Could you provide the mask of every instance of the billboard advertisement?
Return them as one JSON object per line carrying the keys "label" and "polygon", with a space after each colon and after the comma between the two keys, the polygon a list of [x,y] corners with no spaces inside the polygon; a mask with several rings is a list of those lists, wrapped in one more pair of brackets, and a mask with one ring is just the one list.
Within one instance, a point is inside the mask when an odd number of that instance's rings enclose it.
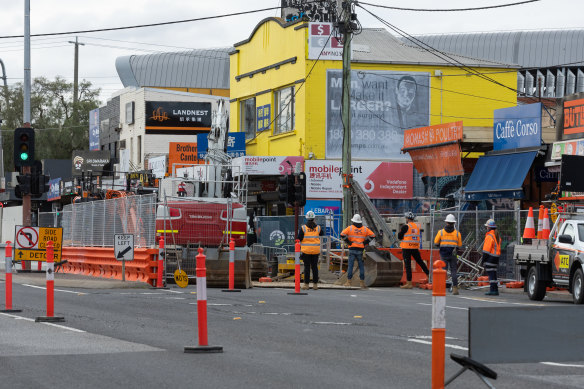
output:
{"label": "billboard advertisement", "polygon": [[[410,160],[409,155],[401,152],[404,141],[404,130],[429,125],[430,104],[429,73],[386,71],[351,71],[351,130],[352,158],[362,160]],[[341,120],[342,70],[327,70],[326,145],[326,159],[342,159],[343,125]]]}
{"label": "billboard advertisement", "polygon": [[300,170],[302,171],[304,164],[304,157],[300,156],[245,156],[232,159],[232,163],[234,167],[233,171],[233,175],[239,175],[240,173],[245,173],[249,175],[283,175],[293,173],[297,163],[300,163]]}
{"label": "billboard advertisement", "polygon": [[[230,132],[227,136],[227,154],[232,158],[244,156],[246,155],[245,150],[245,132]],[[198,159],[204,159],[207,153],[208,147],[208,141],[207,134],[198,134],[197,137]]]}
{"label": "billboard advertisement", "polygon": [[91,151],[83,150],[74,150],[72,153],[72,176],[79,176],[83,173],[87,173],[92,172],[93,175],[102,175],[105,166],[110,163],[110,151],[108,150]]}
{"label": "billboard advertisement", "polygon": [[51,201],[58,200],[61,198],[60,192],[61,184],[61,178],[55,178],[57,179],[53,179],[49,180],[49,190],[47,194],[47,201]]}
{"label": "billboard advertisement", "polygon": [[[352,168],[353,179],[358,182],[371,199],[410,199],[413,194],[413,164],[409,162],[353,161]],[[306,160],[305,165],[305,171],[307,178],[307,185],[306,194],[307,198],[318,198],[333,199],[342,198],[342,162],[327,160]]]}
{"label": "billboard advertisement", "polygon": [[174,171],[174,169],[180,168],[188,166],[195,164],[203,164],[205,160],[198,157],[198,152],[197,143],[189,142],[169,142],[169,155],[168,164],[169,172],[171,175]]}
{"label": "billboard advertisement", "polygon": [[99,135],[100,137],[99,130],[100,123],[99,116],[99,108],[89,111],[89,150],[93,151],[95,150],[99,150],[100,148]]}
{"label": "billboard advertisement", "polygon": [[185,135],[192,134],[196,134],[200,132],[207,132],[210,130],[212,119],[211,115],[212,109],[210,102],[171,102],[145,101],[145,108],[146,115],[145,132],[148,134],[181,134]]}
{"label": "billboard advertisement", "polygon": [[343,45],[333,33],[333,23],[309,23],[308,59],[315,60],[335,60],[342,61]]}
{"label": "billboard advertisement", "polygon": [[494,110],[493,147],[494,150],[501,150],[537,146],[541,146],[541,136],[542,120],[541,116],[542,108],[542,103],[539,103]]}
{"label": "billboard advertisement", "polygon": [[584,99],[577,99],[579,100],[564,101],[563,120],[563,133],[566,135],[573,134],[584,133]]}

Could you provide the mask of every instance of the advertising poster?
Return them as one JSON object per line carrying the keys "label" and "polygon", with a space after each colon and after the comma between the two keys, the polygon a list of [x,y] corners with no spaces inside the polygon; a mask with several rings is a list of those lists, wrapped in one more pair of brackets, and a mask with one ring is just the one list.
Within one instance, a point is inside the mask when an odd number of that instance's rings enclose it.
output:
{"label": "advertising poster", "polygon": [[[408,162],[352,161],[352,169],[353,179],[358,182],[371,199],[410,199],[413,194],[413,164]],[[306,160],[305,165],[305,172],[307,176],[307,198],[318,198],[331,199],[342,198],[342,174],[341,176],[342,161],[320,160]]]}
{"label": "advertising poster", "polygon": [[342,61],[343,45],[333,33],[333,23],[309,23],[309,34],[308,59],[315,60],[335,60]]}
{"label": "advertising poster", "polygon": [[187,142],[169,142],[169,174],[171,174],[178,168],[189,166],[195,164],[203,164],[205,159],[199,159],[197,151],[197,143]]}
{"label": "advertising poster", "polygon": [[561,160],[563,154],[572,155],[584,156],[584,138],[579,140],[554,142],[552,148],[551,160]]}
{"label": "advertising poster", "polygon": [[146,101],[145,106],[146,118],[145,129],[147,134],[196,134],[200,132],[209,132],[212,121],[211,113],[212,112],[211,102],[168,102]]}
{"label": "advertising poster", "polygon": [[61,198],[60,192],[61,182],[61,178],[55,178],[57,179],[53,179],[49,180],[49,190],[47,194],[47,201],[51,201],[58,200]]}
{"label": "advertising poster", "polygon": [[93,151],[100,149],[99,138],[100,133],[99,128],[100,124],[99,115],[99,108],[89,111],[89,150]]}
{"label": "advertising poster", "polygon": [[494,110],[493,147],[494,150],[501,150],[537,146],[541,146],[541,135],[542,120],[541,116],[542,108],[542,103],[539,103],[526,105]]}
{"label": "advertising poster", "polygon": [[[304,215],[309,211],[313,211],[317,217],[316,222],[322,225],[326,228],[326,234],[338,236],[340,232],[340,227],[342,208],[342,204],[340,200],[323,200],[320,199],[316,200],[307,200],[304,209]],[[324,224],[320,223],[324,221]],[[325,217],[318,217],[323,216]]]}
{"label": "advertising poster", "polygon": [[301,172],[304,167],[304,157],[300,156],[245,156],[243,157],[235,158],[231,161],[234,167],[233,174],[235,177],[241,173],[245,173],[249,175],[282,175],[294,173],[297,164],[298,164]]}
{"label": "advertising poster", "polygon": [[[409,155],[401,152],[405,130],[429,125],[430,104],[429,73],[385,71],[351,71],[351,128],[352,158],[360,160],[410,160]],[[326,159],[342,159],[343,126],[341,119],[342,70],[327,70],[326,142]]]}
{"label": "advertising poster", "polygon": [[263,217],[259,216],[257,225],[262,226],[257,228],[258,242],[265,246],[274,247],[293,246],[295,242],[294,217],[280,217],[276,218],[270,217]]}

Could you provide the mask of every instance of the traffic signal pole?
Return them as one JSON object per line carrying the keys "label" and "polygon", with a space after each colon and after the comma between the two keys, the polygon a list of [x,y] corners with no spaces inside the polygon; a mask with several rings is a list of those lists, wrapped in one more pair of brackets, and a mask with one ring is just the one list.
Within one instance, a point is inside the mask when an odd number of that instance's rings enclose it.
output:
{"label": "traffic signal pole", "polygon": [[343,5],[345,18],[339,24],[343,27],[341,32],[343,36],[342,75],[342,100],[341,113],[343,128],[343,138],[342,151],[343,155],[342,162],[343,192],[343,216],[342,220],[344,228],[350,225],[350,219],[352,216],[352,199],[350,189],[351,181],[352,177],[351,172],[351,114],[350,110],[351,54],[351,47],[352,31],[350,26],[351,20],[351,9],[352,3],[344,0]]}

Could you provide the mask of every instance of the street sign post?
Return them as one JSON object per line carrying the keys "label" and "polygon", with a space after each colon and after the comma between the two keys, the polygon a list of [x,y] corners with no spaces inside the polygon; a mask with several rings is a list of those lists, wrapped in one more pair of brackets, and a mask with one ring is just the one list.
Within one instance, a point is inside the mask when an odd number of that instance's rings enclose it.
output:
{"label": "street sign post", "polygon": [[125,261],[134,259],[134,234],[114,234],[114,252],[116,259],[122,261],[122,281],[125,281]]}
{"label": "street sign post", "polygon": [[53,242],[54,253],[53,256],[54,261],[61,261],[62,247],[62,228],[47,228],[43,227],[15,226],[15,252],[14,256],[15,260],[24,261],[37,261],[46,262],[46,245],[49,241]]}

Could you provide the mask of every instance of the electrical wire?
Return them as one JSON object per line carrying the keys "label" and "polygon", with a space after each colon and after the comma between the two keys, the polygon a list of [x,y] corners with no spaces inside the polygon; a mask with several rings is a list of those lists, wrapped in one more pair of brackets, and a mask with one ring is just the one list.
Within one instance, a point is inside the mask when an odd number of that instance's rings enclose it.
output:
{"label": "electrical wire", "polygon": [[456,12],[469,11],[486,10],[491,9],[508,7],[527,4],[542,1],[540,0],[524,0],[526,1],[489,6],[485,6],[470,8],[441,9],[428,9],[408,8],[382,5],[370,3],[359,1],[359,4],[363,4],[381,8],[403,11],[426,12]]}

